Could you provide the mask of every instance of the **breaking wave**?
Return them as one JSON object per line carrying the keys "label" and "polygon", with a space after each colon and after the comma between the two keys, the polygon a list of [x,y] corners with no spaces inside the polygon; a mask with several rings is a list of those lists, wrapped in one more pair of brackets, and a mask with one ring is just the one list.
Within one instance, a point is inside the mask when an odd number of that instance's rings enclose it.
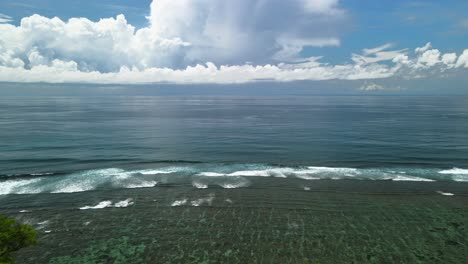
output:
{"label": "breaking wave", "polygon": [[92,209],[93,210],[98,209],[102,209],[112,207],[119,208],[123,208],[131,206],[135,203],[133,201],[130,197],[129,199],[124,200],[114,203],[114,205],[112,201],[103,201],[93,206],[87,206],[81,207],[78,209],[83,210],[88,210]]}
{"label": "breaking wave", "polygon": [[70,193],[104,189],[150,188],[160,185],[190,185],[198,189],[203,189],[215,187],[220,188],[242,188],[251,186],[253,177],[295,178],[305,180],[341,180],[345,179],[354,180],[375,180],[424,182],[439,181],[451,181],[468,182],[468,169],[454,168],[450,169],[412,168],[352,168],[304,166],[288,167],[259,164],[213,164],[205,163],[177,164],[173,163],[169,166],[138,170],[128,170],[117,168],[110,168],[67,173],[44,172],[19,175],[5,175],[0,178],[0,195],[15,194],[60,193]]}

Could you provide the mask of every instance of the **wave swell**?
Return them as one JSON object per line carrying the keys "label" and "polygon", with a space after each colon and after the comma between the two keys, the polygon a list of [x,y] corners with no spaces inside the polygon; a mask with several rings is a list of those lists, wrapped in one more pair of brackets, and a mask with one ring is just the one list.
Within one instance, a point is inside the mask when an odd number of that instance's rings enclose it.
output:
{"label": "wave swell", "polygon": [[287,167],[259,164],[170,164],[170,166],[138,170],[128,170],[117,168],[110,168],[84,171],[72,173],[32,173],[25,176],[15,175],[8,177],[1,177],[0,184],[0,195],[15,194],[60,193],[70,193],[104,189],[135,188],[150,188],[162,184],[181,184],[185,185],[189,184],[198,189],[204,189],[213,187],[224,188],[237,188],[248,187],[252,185],[251,177],[258,177],[293,178],[307,180],[341,180],[345,179],[358,180],[415,181],[419,182],[446,181],[468,182],[468,169],[454,168],[450,169],[422,168],[368,168],[360,169],[356,168],[322,167],[307,166]]}

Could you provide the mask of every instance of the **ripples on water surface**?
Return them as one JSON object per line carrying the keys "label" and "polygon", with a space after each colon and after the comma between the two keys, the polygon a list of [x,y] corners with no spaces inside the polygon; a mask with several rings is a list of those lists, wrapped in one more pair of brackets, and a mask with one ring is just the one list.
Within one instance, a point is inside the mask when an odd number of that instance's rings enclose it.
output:
{"label": "ripples on water surface", "polygon": [[0,97],[0,210],[40,230],[40,246],[21,251],[18,257],[21,263],[140,263],[174,263],[265,262],[298,263],[302,262],[339,263],[381,263],[385,260],[408,263],[456,263],[467,259],[468,132],[468,97],[317,96],[261,97],[208,96],[192,97],[77,97]]}

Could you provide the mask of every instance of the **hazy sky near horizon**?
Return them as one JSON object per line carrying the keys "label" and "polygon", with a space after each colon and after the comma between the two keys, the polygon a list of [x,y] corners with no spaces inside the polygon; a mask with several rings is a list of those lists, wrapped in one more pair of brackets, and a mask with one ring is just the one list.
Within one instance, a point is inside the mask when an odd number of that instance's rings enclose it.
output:
{"label": "hazy sky near horizon", "polygon": [[103,84],[192,83],[244,83],[261,80],[278,81],[321,81],[336,80],[360,82],[360,90],[367,91],[398,90],[406,89],[399,84],[414,80],[440,79],[459,80],[459,85],[463,85],[468,68],[468,17],[464,11],[468,9],[468,2],[460,0],[437,1],[401,0],[394,1],[316,0],[241,0],[233,1],[211,0],[121,0],[81,1],[37,0],[20,0],[0,2],[0,82],[93,83]]}

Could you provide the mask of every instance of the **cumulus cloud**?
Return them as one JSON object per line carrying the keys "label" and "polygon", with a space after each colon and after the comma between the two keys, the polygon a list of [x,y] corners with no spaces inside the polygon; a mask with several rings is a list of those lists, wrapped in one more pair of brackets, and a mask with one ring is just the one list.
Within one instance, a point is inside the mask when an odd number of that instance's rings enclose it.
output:
{"label": "cumulus cloud", "polygon": [[468,50],[464,50],[464,51],[459,57],[456,63],[456,67],[463,67],[468,68]]}
{"label": "cumulus cloud", "polygon": [[6,23],[0,25],[0,82],[33,82],[142,83],[170,82],[175,83],[241,83],[262,80],[289,81],[300,80],[328,80],[332,79],[351,80],[365,80],[386,78],[394,76],[420,76],[429,70],[444,71],[454,68],[468,67],[468,49],[459,57],[454,53],[443,54],[429,43],[411,52],[407,49],[393,49],[394,45],[389,43],[378,47],[363,49],[360,54],[352,54],[352,63],[334,65],[324,62],[322,57],[302,58],[301,53],[305,47],[340,46],[339,25],[346,20],[346,11],[340,8],[339,0],[293,0],[289,1],[259,0],[220,1],[215,0],[160,0],[151,2],[148,26],[138,29],[128,23],[124,15],[103,19],[96,22],[83,18],[74,18],[64,21],[58,18],[48,18],[38,15],[22,18],[19,27]]}
{"label": "cumulus cloud", "polygon": [[423,66],[421,67],[431,67],[441,62],[441,54],[439,50],[435,49],[431,49],[424,52],[418,59],[418,64],[421,65]]}
{"label": "cumulus cloud", "polygon": [[457,57],[456,53],[449,53],[442,55],[442,59],[441,61],[450,68],[452,68],[454,65],[457,59]]}
{"label": "cumulus cloud", "polygon": [[66,62],[59,60],[54,60],[52,66],[37,66],[30,69],[6,67],[0,67],[0,81],[14,80],[18,82],[41,82],[60,83],[64,82],[105,83],[130,83],[134,84],[167,82],[174,83],[243,83],[262,80],[285,81],[308,80],[322,80],[339,79],[350,80],[384,78],[394,75],[393,69],[382,65],[374,65],[370,67],[361,67],[353,65],[340,65],[332,66],[319,64],[315,66],[301,68],[288,64],[270,65],[272,64],[262,65],[217,66],[210,62],[203,65],[189,66],[183,69],[159,68],[150,68],[142,70],[123,67],[117,72],[102,73],[97,71],[84,72],[77,69],[77,64],[73,62]]}
{"label": "cumulus cloud", "polygon": [[[418,71],[423,74],[425,69],[427,74],[432,72],[426,70],[434,70],[442,72],[457,67],[462,67],[465,65],[462,63],[457,63],[457,53],[443,53],[437,49],[432,49],[432,44],[429,42],[422,47],[415,48],[415,58],[411,59],[405,55],[399,55],[393,59],[393,62],[402,67],[406,70],[413,73]],[[463,53],[458,59],[458,61],[463,61]],[[467,51],[466,49],[464,53]]]}
{"label": "cumulus cloud", "polygon": [[345,12],[339,8],[338,0],[293,0],[289,1],[267,0],[244,0],[230,1],[208,0],[195,1],[191,0],[160,0],[152,2],[150,20],[151,25],[150,29],[154,34],[170,38],[180,38],[192,44],[182,55],[184,63],[211,61],[218,64],[238,64],[246,61],[269,62],[273,56],[285,59],[286,54],[293,58],[308,46],[339,46],[339,28],[346,18]]}
{"label": "cumulus cloud", "polygon": [[339,46],[339,26],[346,16],[339,8],[337,0],[296,0],[288,1],[266,0],[240,0],[234,1],[202,0],[198,1],[188,0],[158,0],[151,3],[147,27],[137,29],[128,23],[124,14],[94,22],[84,18],[73,18],[67,21],[56,18],[48,18],[38,15],[23,18],[18,27],[7,24],[0,25],[0,47],[9,52],[12,59],[21,59],[26,69],[39,65],[51,65],[52,60],[75,61],[80,71],[116,72],[122,67],[136,68],[142,70],[153,67],[183,68],[187,66],[210,61],[217,64],[242,64],[249,60],[258,63],[271,63],[277,54],[282,59],[295,58],[305,46]]}
{"label": "cumulus cloud", "polygon": [[0,38],[0,48],[10,55],[12,59],[19,59],[23,61],[25,68],[31,68],[38,65],[51,66],[53,60],[74,61],[78,64],[78,68],[83,71],[91,71],[95,70],[103,72],[117,71],[121,66],[143,68],[164,66],[172,60],[172,55],[190,44],[178,38],[166,38],[150,33],[147,28],[136,31],[134,27],[128,24],[124,16],[119,14],[116,18],[102,19],[96,23],[84,18],[73,18],[66,22],[56,17],[51,19],[37,15],[22,19],[19,27],[8,24],[0,24],[0,30],[2,34]]}
{"label": "cumulus cloud", "polygon": [[429,42],[427,43],[422,47],[417,47],[415,50],[416,53],[419,54],[423,53],[432,48],[432,44]]}

